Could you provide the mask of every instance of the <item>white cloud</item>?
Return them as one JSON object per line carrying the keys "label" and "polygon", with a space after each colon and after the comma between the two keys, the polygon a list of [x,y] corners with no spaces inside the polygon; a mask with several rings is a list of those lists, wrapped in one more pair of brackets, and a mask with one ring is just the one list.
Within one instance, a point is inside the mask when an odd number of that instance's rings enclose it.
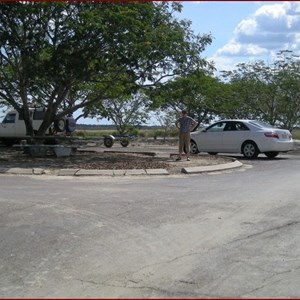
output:
{"label": "white cloud", "polygon": [[[230,41],[217,51],[213,59],[216,61],[222,62],[226,61],[226,57],[231,59],[236,58],[236,60],[243,58],[253,59],[272,58],[281,50],[292,50],[296,53],[298,53],[300,49],[300,3],[294,2],[284,2],[280,3],[263,5],[256,10],[254,14],[241,21],[236,27],[233,33],[234,35]],[[222,65],[225,66],[224,62]]]}
{"label": "white cloud", "polygon": [[250,35],[254,34],[257,30],[257,24],[256,20],[252,19],[245,19],[247,20],[242,20],[238,25],[236,29],[234,31],[235,34],[243,33],[249,35]]}
{"label": "white cloud", "polygon": [[252,44],[248,44],[245,48],[246,53],[252,56],[259,56],[267,53],[267,50],[258,46],[259,45]]}
{"label": "white cloud", "polygon": [[215,64],[216,67],[217,65],[217,70],[216,74],[220,74],[219,73],[218,71],[227,70],[227,71],[232,70],[234,70],[236,66],[236,63],[234,59],[227,56],[220,56],[216,55],[214,56],[209,58],[209,60],[212,60]]}
{"label": "white cloud", "polygon": [[247,44],[242,44],[238,43],[234,40],[232,40],[232,41],[228,43],[223,47],[217,51],[216,56],[230,56],[232,57],[237,56],[241,57],[246,56],[259,56],[264,55],[268,53],[268,50],[259,46],[256,44],[251,43]]}
{"label": "white cloud", "polygon": [[278,19],[286,16],[287,5],[288,6],[290,7],[290,3],[284,3],[282,4],[265,5],[261,7],[254,13],[255,18],[256,17],[264,16],[268,17],[272,17],[274,19]]}
{"label": "white cloud", "polygon": [[228,43],[222,47],[222,48],[217,51],[217,55],[221,55],[220,54],[231,56],[232,55],[240,55],[242,47],[242,45],[238,43],[233,39],[233,40]]}

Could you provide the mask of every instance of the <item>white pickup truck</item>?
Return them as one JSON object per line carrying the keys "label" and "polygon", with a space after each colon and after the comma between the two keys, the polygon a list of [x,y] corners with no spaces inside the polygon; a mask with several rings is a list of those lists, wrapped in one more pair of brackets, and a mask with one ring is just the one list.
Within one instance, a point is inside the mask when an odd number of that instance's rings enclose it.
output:
{"label": "white pickup truck", "polygon": [[[25,123],[23,119],[16,110],[9,110],[5,116],[0,124],[0,139],[3,144],[10,146],[19,142],[23,139],[29,138],[26,135],[26,130]],[[56,121],[47,129],[46,134],[50,136],[58,132],[65,132],[66,134],[70,133],[74,131],[76,127],[76,123],[73,117],[66,117],[60,119]],[[29,110],[32,123],[34,131],[37,131],[40,126],[41,125],[45,115],[44,109],[40,108],[30,108]]]}

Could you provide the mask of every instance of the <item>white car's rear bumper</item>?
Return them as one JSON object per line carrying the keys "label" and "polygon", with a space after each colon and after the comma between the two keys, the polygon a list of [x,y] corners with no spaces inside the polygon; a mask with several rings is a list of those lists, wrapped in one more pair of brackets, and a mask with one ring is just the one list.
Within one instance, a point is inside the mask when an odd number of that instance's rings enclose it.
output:
{"label": "white car's rear bumper", "polygon": [[276,139],[271,138],[270,142],[259,145],[259,148],[261,152],[269,152],[273,151],[278,152],[285,152],[290,151],[294,149],[294,144],[293,140],[287,141],[280,141]]}

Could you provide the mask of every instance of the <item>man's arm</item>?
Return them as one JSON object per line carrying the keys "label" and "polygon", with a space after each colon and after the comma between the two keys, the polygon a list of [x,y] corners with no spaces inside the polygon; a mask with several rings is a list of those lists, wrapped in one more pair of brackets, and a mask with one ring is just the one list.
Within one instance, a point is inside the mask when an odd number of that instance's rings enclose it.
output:
{"label": "man's arm", "polygon": [[193,119],[192,118],[191,131],[190,129],[191,133],[196,127],[198,123]]}

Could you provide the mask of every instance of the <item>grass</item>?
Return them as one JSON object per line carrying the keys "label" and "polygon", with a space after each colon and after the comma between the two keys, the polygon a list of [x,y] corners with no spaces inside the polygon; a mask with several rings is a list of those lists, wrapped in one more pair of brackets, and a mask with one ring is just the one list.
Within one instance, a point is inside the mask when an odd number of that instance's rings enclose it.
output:
{"label": "grass", "polygon": [[[143,129],[141,130],[135,130],[135,132],[129,133],[129,135],[133,135],[141,137],[151,138],[158,137],[177,137],[179,131],[175,130],[167,131],[167,132],[163,129]],[[93,130],[76,130],[73,134],[73,136],[77,137],[90,138],[101,138],[107,135],[118,135],[118,134],[115,130],[111,130],[107,129],[108,130],[99,129],[95,129]]]}
{"label": "grass", "polygon": [[293,139],[300,140],[300,129],[294,129],[292,132]]}

